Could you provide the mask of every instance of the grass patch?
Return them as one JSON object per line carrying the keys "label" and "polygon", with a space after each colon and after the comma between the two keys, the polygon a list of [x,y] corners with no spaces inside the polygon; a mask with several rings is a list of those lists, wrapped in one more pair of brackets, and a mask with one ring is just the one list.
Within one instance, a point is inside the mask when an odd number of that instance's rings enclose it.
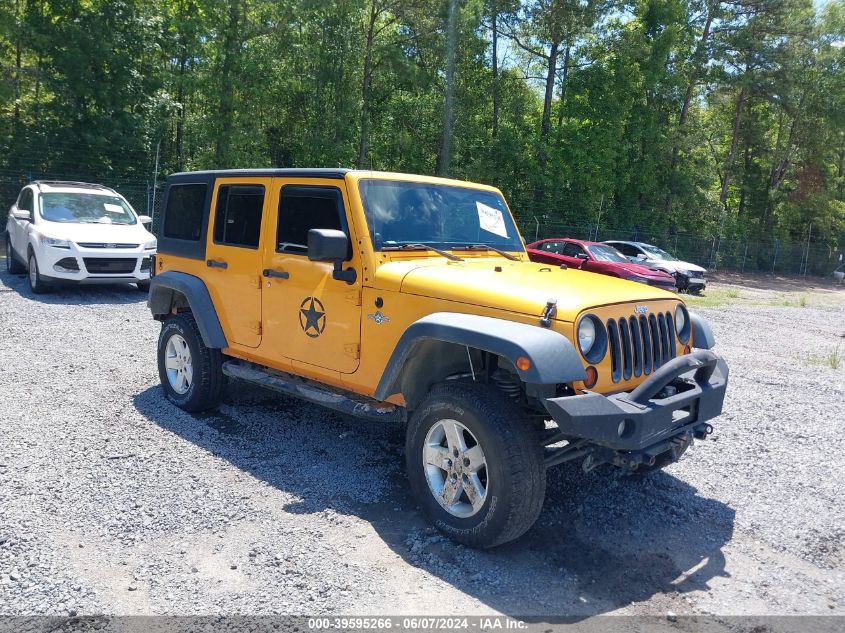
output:
{"label": "grass patch", "polygon": [[727,297],[730,298],[739,298],[740,296],[738,291],[736,290],[731,290],[727,291]]}
{"label": "grass patch", "polygon": [[806,296],[801,296],[799,300],[799,305],[802,307],[806,307],[807,303],[807,299]]}
{"label": "grass patch", "polygon": [[843,353],[840,344],[837,343],[836,347],[825,356],[811,355],[806,356],[805,361],[811,364],[827,366],[835,370],[841,366],[843,359]]}

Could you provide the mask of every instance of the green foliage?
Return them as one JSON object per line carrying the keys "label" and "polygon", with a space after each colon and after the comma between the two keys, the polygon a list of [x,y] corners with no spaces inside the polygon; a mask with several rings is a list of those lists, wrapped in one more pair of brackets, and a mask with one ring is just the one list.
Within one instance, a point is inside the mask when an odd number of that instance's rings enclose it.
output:
{"label": "green foliage", "polygon": [[[812,0],[463,0],[459,1],[450,175],[499,185],[519,217],[561,224],[593,223],[602,207],[602,226],[621,230],[694,231],[736,239],[814,241],[834,248],[845,236],[845,0],[831,0],[816,15]],[[157,178],[176,170],[236,166],[353,166],[433,174],[442,145],[446,62],[447,0],[38,0],[8,0],[0,5],[0,174],[6,197],[29,175],[103,180],[115,185],[150,182],[157,150],[160,158]],[[494,23],[498,39],[495,68],[492,49]]]}

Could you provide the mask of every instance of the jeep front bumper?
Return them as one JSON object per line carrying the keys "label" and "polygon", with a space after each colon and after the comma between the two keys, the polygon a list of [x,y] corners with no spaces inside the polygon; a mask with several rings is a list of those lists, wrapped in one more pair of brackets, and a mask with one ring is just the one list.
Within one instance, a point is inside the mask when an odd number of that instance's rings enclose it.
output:
{"label": "jeep front bumper", "polygon": [[698,350],[693,353],[675,358],[663,366],[632,391],[606,396],[593,392],[544,400],[545,405],[559,429],[543,443],[547,446],[565,439],[570,442],[564,448],[550,451],[546,459],[547,466],[584,456],[598,463],[608,462],[631,468],[643,463],[654,463],[655,456],[691,441],[694,437],[703,438],[713,430],[707,421],[721,414],[729,370],[724,360],[710,350]]}

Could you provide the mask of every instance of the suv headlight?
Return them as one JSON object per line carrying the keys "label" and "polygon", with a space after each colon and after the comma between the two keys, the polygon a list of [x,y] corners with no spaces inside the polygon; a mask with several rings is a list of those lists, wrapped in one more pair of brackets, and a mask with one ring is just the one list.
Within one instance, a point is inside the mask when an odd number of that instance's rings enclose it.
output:
{"label": "suv headlight", "polygon": [[579,349],[583,357],[589,362],[593,364],[598,363],[604,357],[607,347],[607,334],[604,326],[600,320],[596,317],[588,314],[583,316],[578,324],[577,331],[577,336]]}
{"label": "suv headlight", "polygon": [[675,326],[677,335],[681,343],[685,344],[689,342],[690,336],[690,321],[688,313],[685,307],[681,304],[676,306],[675,313]]}
{"label": "suv headlight", "polygon": [[69,241],[61,239],[43,236],[41,242],[46,246],[50,246],[56,248],[69,249],[71,245]]}
{"label": "suv headlight", "polygon": [[146,250],[153,250],[157,248],[157,240],[153,240],[144,244],[143,247]]}

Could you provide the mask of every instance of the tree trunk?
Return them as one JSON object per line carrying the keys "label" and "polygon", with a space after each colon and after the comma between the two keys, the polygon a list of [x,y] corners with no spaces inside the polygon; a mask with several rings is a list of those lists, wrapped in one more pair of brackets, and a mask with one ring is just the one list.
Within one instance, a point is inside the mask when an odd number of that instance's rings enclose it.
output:
{"label": "tree trunk", "polygon": [[496,140],[498,132],[499,110],[499,84],[498,61],[498,13],[494,7],[491,19],[492,25],[492,104],[493,111],[492,130],[492,138]]}
{"label": "tree trunk", "polygon": [[542,205],[545,195],[545,175],[547,160],[547,145],[551,122],[551,109],[556,73],[556,65],[560,42],[552,42],[548,59],[548,67],[545,85],[544,103],[540,134],[537,153],[537,158],[539,170],[539,176],[534,187],[533,198],[535,205]]}
{"label": "tree trunk", "polygon": [[21,80],[22,62],[21,27],[20,0],[15,0],[15,63],[14,86],[14,97],[15,101],[14,108],[14,120],[17,125],[20,119]]}
{"label": "tree trunk", "polygon": [[372,75],[372,53],[374,38],[375,26],[378,14],[374,0],[371,3],[371,8],[367,31],[362,86],[362,102],[360,116],[360,133],[356,167],[361,170],[365,167],[369,141],[369,111]]}
{"label": "tree trunk", "polygon": [[666,201],[666,213],[672,213],[673,195],[672,189],[674,177],[679,163],[679,149],[678,140],[685,126],[695,89],[701,77],[706,59],[703,55],[708,38],[709,40],[713,19],[714,7],[708,7],[708,15],[696,50],[694,54],[695,58],[703,59],[693,70],[690,80],[687,86],[684,99],[678,121],[675,140],[672,145],[670,169],[670,189]]}
{"label": "tree trunk", "polygon": [[456,57],[457,23],[457,6],[458,0],[448,0],[447,45],[447,62],[443,117],[443,128],[440,153],[438,158],[436,171],[438,175],[445,175],[449,173],[451,158],[452,130],[454,87],[454,81]]}
{"label": "tree trunk", "polygon": [[218,136],[215,151],[215,168],[228,167],[231,160],[231,143],[234,121],[234,71],[235,63],[240,47],[239,29],[240,25],[241,0],[230,0],[228,21],[224,43],[224,53],[220,73],[219,118],[220,122]]}
{"label": "tree trunk", "polygon": [[746,87],[743,85],[738,96],[735,110],[733,126],[732,140],[728,155],[726,159],[720,197],[720,203],[727,212],[727,199],[732,167],[736,153],[741,125],[742,115],[746,97]]}
{"label": "tree trunk", "polygon": [[560,91],[558,109],[558,118],[557,125],[559,129],[562,125],[563,121],[565,100],[568,75],[569,62],[570,60],[571,45],[567,44],[565,48]]}

